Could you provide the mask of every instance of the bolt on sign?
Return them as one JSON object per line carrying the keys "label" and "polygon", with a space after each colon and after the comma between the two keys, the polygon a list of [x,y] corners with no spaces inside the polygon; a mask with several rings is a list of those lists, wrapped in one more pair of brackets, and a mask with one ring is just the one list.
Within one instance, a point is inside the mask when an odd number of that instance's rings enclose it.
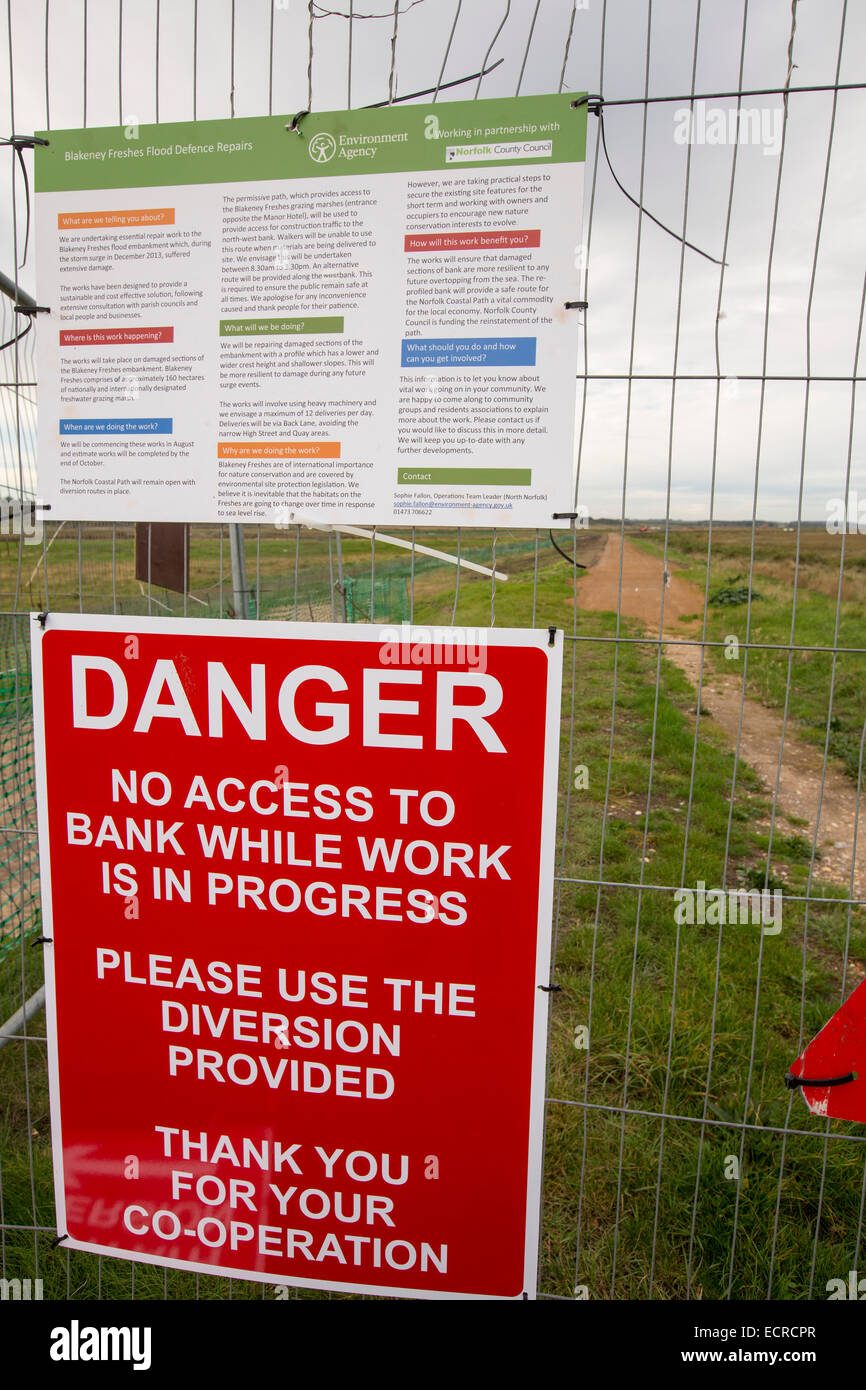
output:
{"label": "bolt on sign", "polygon": [[66,1247],[268,1283],[425,1298],[533,1298],[537,1262],[562,642],[530,631],[389,630],[370,626],[279,624],[51,615],[31,619],[52,1117],[58,1233]]}

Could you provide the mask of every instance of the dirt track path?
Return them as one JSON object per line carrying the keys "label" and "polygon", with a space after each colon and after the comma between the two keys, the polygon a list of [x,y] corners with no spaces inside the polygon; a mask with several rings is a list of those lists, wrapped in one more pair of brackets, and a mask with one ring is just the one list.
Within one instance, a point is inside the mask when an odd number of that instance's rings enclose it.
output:
{"label": "dirt track path", "polygon": [[[790,718],[784,733],[784,748],[778,794],[776,833],[791,834],[789,825],[779,825],[778,813],[807,820],[808,827],[795,827],[798,833],[812,839],[818,821],[817,844],[823,858],[815,864],[815,875],[847,887],[850,883],[856,807],[856,787],[835,763],[828,762],[821,795],[823,760],[820,750],[800,739]],[[719,674],[704,661],[701,712],[708,712],[735,749],[739,733],[740,757],[756,771],[771,797],[776,785],[784,723],[778,713],[749,698],[742,699],[741,663],[732,661],[732,667],[739,667],[740,676]],[[662,562],[625,540],[622,561],[622,615],[640,621],[650,634],[658,636],[664,595],[663,637],[693,637],[700,632],[700,618],[689,624],[677,620],[704,611],[704,594],[700,589],[672,573],[666,586]],[[597,563],[579,580],[578,607],[594,611],[617,611],[620,569],[620,535],[611,533]],[[700,679],[701,645],[668,645],[664,649],[665,656],[679,666],[697,691]],[[866,884],[866,806],[861,806],[854,877],[854,894],[861,895]]]}

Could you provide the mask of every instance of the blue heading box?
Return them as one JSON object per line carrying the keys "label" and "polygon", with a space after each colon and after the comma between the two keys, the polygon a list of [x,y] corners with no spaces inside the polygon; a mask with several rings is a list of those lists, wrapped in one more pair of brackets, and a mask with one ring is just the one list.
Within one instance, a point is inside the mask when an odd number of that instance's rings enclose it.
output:
{"label": "blue heading box", "polygon": [[145,418],[81,419],[75,418],[59,419],[59,429],[61,436],[150,435],[170,435],[173,431],[173,419],[168,417]]}
{"label": "blue heading box", "polygon": [[536,337],[505,338],[477,336],[473,338],[415,338],[402,340],[401,367],[429,369],[438,367],[472,369],[500,366],[536,366]]}

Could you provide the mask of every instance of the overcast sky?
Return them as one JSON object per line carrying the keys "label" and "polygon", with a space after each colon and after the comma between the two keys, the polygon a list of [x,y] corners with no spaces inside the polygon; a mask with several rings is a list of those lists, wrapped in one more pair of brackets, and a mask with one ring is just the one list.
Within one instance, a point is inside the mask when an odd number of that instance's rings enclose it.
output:
{"label": "overcast sky", "polygon": [[[604,120],[609,158],[622,185],[667,226],[685,237],[716,259],[722,255],[735,156],[736,163],[718,332],[722,386],[716,459],[715,516],[750,517],[757,471],[757,516],[782,521],[795,517],[805,433],[804,518],[825,519],[828,501],[843,494],[852,421],[852,376],[865,370],[856,357],[866,266],[865,91],[839,92],[831,143],[832,91],[790,96],[782,149],[783,105],[780,95],[743,96],[754,140],[732,144],[729,120],[737,102],[715,94],[783,86],[788,74],[792,0],[588,0],[400,0],[392,88],[400,95],[477,72],[485,59],[504,62],[481,83],[479,97],[587,90],[615,100],[707,93],[688,144],[681,101],[607,107]],[[681,244],[641,216],[615,184],[602,155],[596,168],[597,121],[590,116],[583,230],[575,228],[575,242],[589,242],[587,344],[578,369],[589,373],[580,459],[579,501],[593,514],[620,515],[641,516],[664,516],[670,467],[670,515],[694,520],[709,514],[716,382],[680,380],[672,392],[671,374],[716,374],[715,335],[722,268],[687,248],[681,262]],[[91,0],[49,0],[46,64],[46,0],[11,0],[12,93],[7,53],[0,58],[3,134],[40,128],[225,117],[231,114],[233,52],[235,115],[291,114],[308,106],[309,8],[303,0]],[[392,0],[351,0],[325,0],[313,6],[312,108],[329,110],[387,100],[392,66]],[[791,87],[824,85],[866,82],[866,5],[834,0],[797,0]],[[851,484],[866,498],[863,407],[855,402]],[[13,274],[10,152],[0,230],[0,270]],[[805,376],[843,379],[812,385],[807,407],[804,381],[748,381],[748,376]],[[808,306],[826,171],[827,180],[812,296],[810,363],[807,359]],[[475,82],[445,92],[440,100],[471,98]],[[19,281],[35,294],[31,250]],[[18,177],[19,261],[23,237],[23,184]]]}

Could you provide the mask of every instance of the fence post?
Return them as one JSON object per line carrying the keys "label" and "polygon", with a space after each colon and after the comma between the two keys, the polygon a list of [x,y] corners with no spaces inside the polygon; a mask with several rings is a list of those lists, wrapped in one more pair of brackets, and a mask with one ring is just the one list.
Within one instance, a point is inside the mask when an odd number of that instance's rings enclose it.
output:
{"label": "fence post", "polygon": [[246,573],[243,528],[241,524],[229,524],[229,533],[234,613],[236,618],[248,617],[248,591]]}

